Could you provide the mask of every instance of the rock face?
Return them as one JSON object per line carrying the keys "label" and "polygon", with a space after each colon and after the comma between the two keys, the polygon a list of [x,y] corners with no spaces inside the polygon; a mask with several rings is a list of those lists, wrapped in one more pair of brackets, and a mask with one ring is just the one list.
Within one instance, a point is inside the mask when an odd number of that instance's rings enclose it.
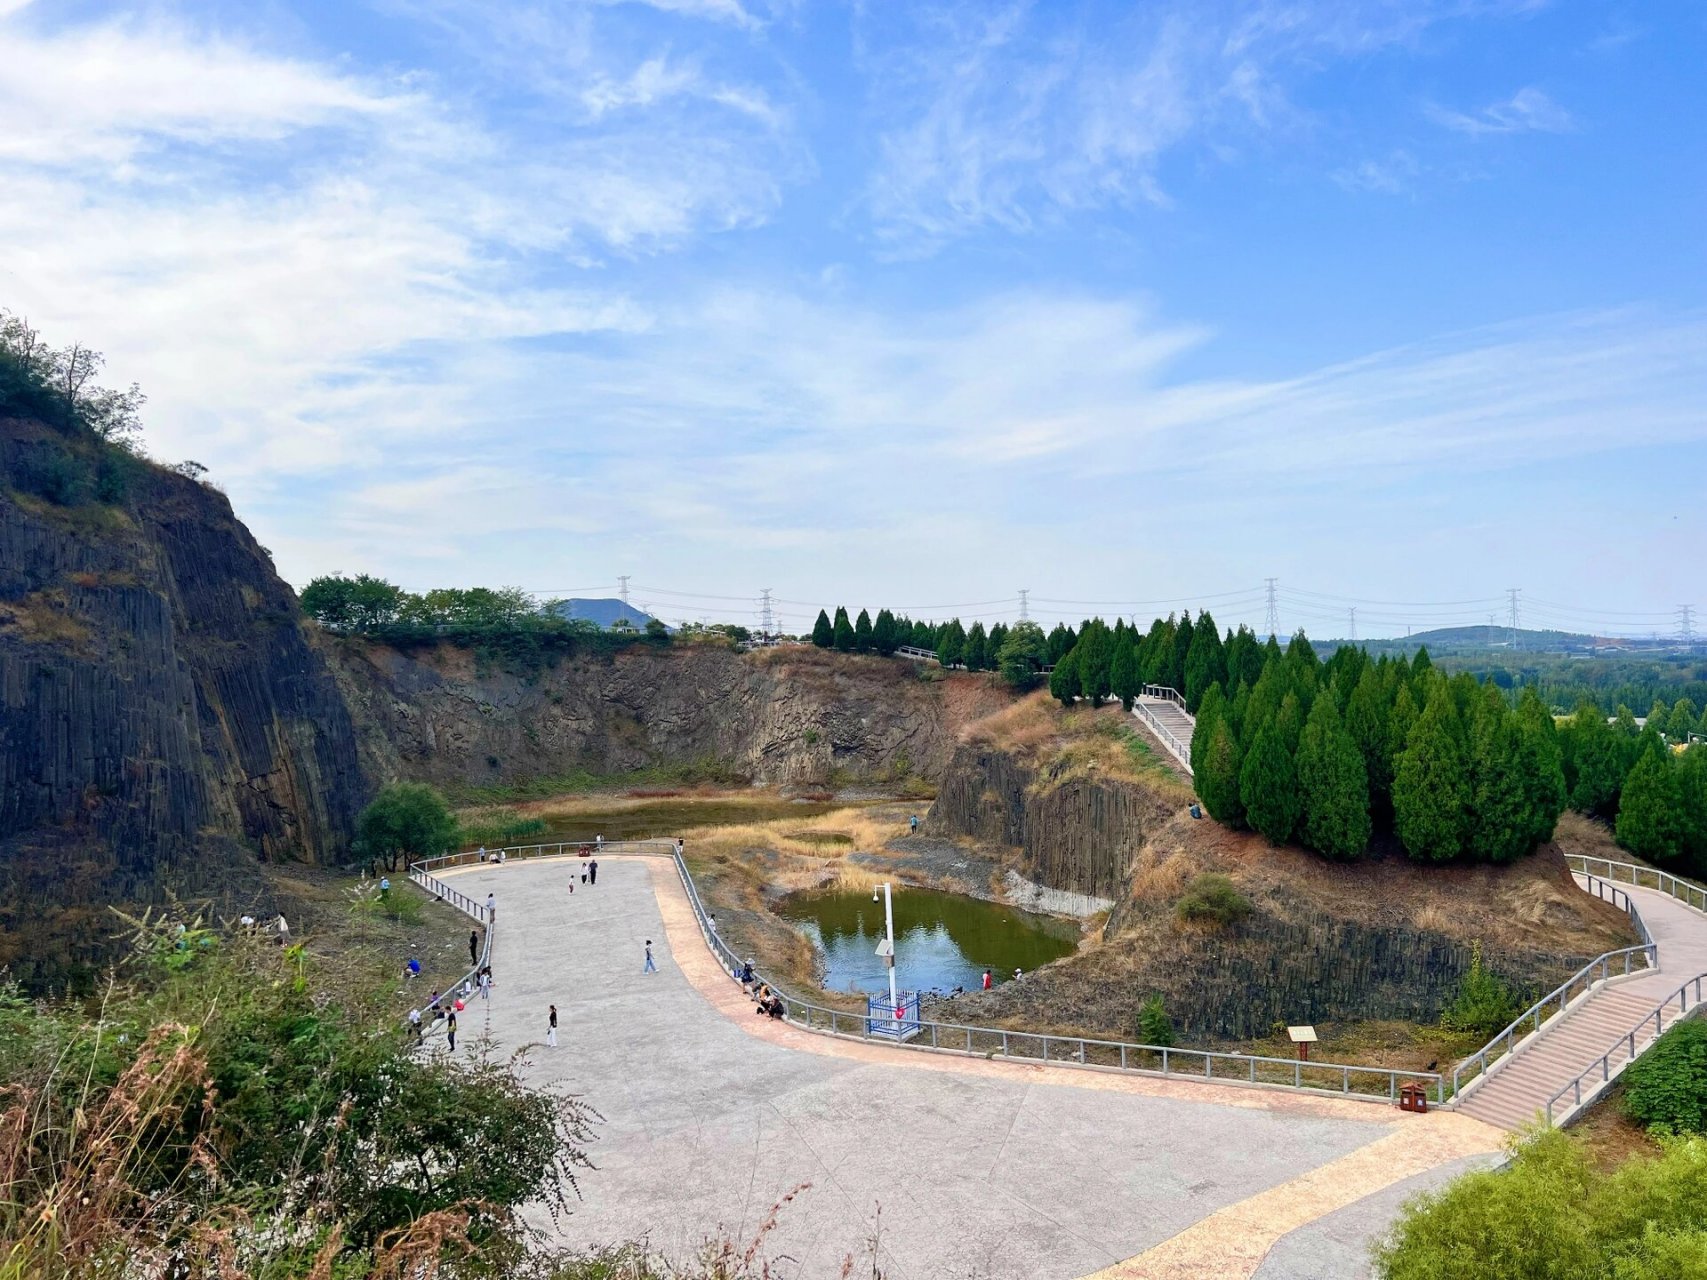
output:
{"label": "rock face", "polygon": [[578,657],[518,674],[484,662],[465,648],[435,647],[409,653],[363,642],[335,641],[337,677],[360,725],[373,772],[462,787],[586,773],[615,774],[656,766],[707,764],[762,784],[814,787],[846,782],[894,782],[913,774],[934,779],[948,766],[957,727],[1009,700],[988,678],[960,674],[926,682],[907,662],[794,647],[744,654],[713,646],[634,647],[609,656]]}
{"label": "rock face", "polygon": [[[1112,1037],[1131,1037],[1140,1005],[1158,993],[1187,1043],[1266,1036],[1274,1025],[1368,1019],[1434,1020],[1451,1000],[1480,945],[1486,965],[1519,992],[1544,993],[1600,952],[1635,942],[1624,914],[1576,890],[1557,851],[1550,846],[1509,867],[1420,867],[1396,855],[1339,864],[1189,817],[1138,781],[1046,777],[1002,749],[971,743],[960,750],[942,779],[926,825],[935,834],[968,836],[1013,847],[1026,877],[1051,887],[1110,898],[1117,902],[1098,944],[988,995],[975,993],[957,1002],[957,1018],[1018,1016],[1028,1021],[1095,1028]],[[1221,926],[1181,922],[1175,906],[1198,875],[1226,875],[1250,906],[1244,918]]]}
{"label": "rock face", "polygon": [[1142,787],[1117,780],[1098,780],[1077,776],[1057,785],[1008,753],[982,744],[960,746],[941,778],[936,799],[926,819],[926,829],[933,834],[964,836],[1020,849],[1022,874],[1047,887],[1119,900],[1128,894],[1134,859],[1147,840],[1169,817],[1174,806]]}
{"label": "rock face", "polygon": [[[104,904],[156,900],[163,888],[229,898],[252,878],[256,859],[341,857],[369,785],[360,768],[354,726],[327,664],[306,633],[293,595],[219,491],[159,468],[139,466],[122,501],[63,506],[0,487],[0,914],[0,962],[28,981],[80,976],[105,950],[115,923]],[[0,482],[22,473],[46,450],[64,456],[66,441],[33,424],[0,420]]]}

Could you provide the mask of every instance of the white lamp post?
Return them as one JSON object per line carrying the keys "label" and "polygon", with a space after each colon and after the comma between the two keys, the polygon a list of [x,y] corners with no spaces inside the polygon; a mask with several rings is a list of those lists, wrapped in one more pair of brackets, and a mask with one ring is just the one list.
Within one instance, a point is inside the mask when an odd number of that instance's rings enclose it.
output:
{"label": "white lamp post", "polygon": [[[877,953],[885,958],[887,968],[892,1016],[898,1016],[898,1001],[895,966],[895,942],[894,938],[891,883],[885,881],[880,887],[885,907],[886,933],[884,943],[880,944]],[[874,903],[878,900],[878,890],[874,889],[873,896]]]}

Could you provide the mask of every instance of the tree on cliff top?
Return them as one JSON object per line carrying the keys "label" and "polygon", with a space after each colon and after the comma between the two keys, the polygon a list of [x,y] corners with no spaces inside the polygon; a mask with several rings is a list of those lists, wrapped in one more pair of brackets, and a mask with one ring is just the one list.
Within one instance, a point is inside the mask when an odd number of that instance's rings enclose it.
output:
{"label": "tree on cliff top", "polygon": [[816,646],[822,648],[831,648],[834,642],[834,633],[833,626],[827,613],[821,608],[811,634],[812,643]]}
{"label": "tree on cliff top", "polygon": [[1296,760],[1303,804],[1302,842],[1333,858],[1354,858],[1366,849],[1371,835],[1367,774],[1361,752],[1339,715],[1336,698],[1323,696],[1316,698],[1302,733]]}
{"label": "tree on cliff top", "polygon": [[456,836],[456,823],[442,795],[429,785],[418,783],[396,783],[386,786],[358,817],[356,849],[359,855],[376,863],[383,862],[387,870],[395,872],[402,863],[438,856],[449,849]]}
{"label": "tree on cliff top", "polygon": [[835,615],[833,629],[833,646],[840,652],[851,652],[855,644],[855,633],[845,606],[838,606]]}
{"label": "tree on cliff top", "polygon": [[1393,791],[1396,833],[1413,859],[1439,861],[1458,857],[1466,848],[1471,790],[1456,709],[1448,686],[1437,684],[1395,765]]}
{"label": "tree on cliff top", "polygon": [[1049,663],[1049,641],[1036,623],[1027,620],[1016,623],[1007,633],[996,656],[997,666],[1002,680],[1012,688],[1023,691],[1035,687],[1040,669]]}
{"label": "tree on cliff top", "polygon": [[868,610],[862,608],[857,617],[854,628],[854,647],[856,652],[867,653],[873,649],[873,625]]}

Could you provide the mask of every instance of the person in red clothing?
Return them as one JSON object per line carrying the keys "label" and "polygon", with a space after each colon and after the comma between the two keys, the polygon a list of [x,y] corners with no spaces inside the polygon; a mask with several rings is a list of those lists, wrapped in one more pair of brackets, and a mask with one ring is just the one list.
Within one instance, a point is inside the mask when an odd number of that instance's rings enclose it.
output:
{"label": "person in red clothing", "polygon": [[983,972],[982,987],[985,990],[990,990],[993,984],[991,971],[987,969]]}

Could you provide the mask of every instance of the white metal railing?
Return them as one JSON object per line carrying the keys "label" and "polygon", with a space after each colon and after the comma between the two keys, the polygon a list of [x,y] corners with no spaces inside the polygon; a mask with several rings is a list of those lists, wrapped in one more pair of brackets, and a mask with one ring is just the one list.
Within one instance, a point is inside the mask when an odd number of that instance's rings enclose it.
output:
{"label": "white metal railing", "polygon": [[1565,854],[1566,864],[1585,875],[1599,876],[1611,882],[1632,884],[1636,887],[1656,889],[1707,915],[1707,889],[1652,867],[1577,854]]}
{"label": "white metal railing", "polygon": [[[1441,1073],[1324,1062],[1307,1062],[1256,1055],[1140,1044],[920,1019],[918,1037],[900,1043],[904,1048],[1038,1061],[1068,1066],[1114,1068],[1131,1073],[1241,1085],[1258,1085],[1374,1101],[1396,1101],[1403,1086],[1421,1087],[1438,1104],[1445,1100],[1445,1080]],[[505,861],[550,856],[595,856],[601,853],[672,857],[704,943],[728,975],[739,981],[749,967],[715,929],[676,840],[657,839],[636,841],[568,842],[504,848]],[[786,1020],[811,1032],[875,1040],[867,1014],[840,1010],[790,996],[756,970],[750,981],[770,985],[784,1005]],[[479,852],[463,852],[413,864],[410,878],[449,866],[466,866],[478,861]],[[443,900],[468,904],[461,909],[484,910],[471,897],[446,893]],[[499,851],[487,851],[488,864]]]}
{"label": "white metal railing", "polygon": [[[1672,1023],[1686,1018],[1706,1003],[1707,974],[1702,974],[1685,982],[1658,1004],[1634,1027],[1571,1081],[1552,1095],[1545,1107],[1546,1123],[1565,1123],[1603,1091],[1644,1051],[1667,1030],[1667,1015],[1672,1014]],[[1572,1100],[1555,1118],[1556,1109],[1568,1094]],[[1622,1052],[1623,1058],[1614,1065],[1613,1057]]]}
{"label": "white metal railing", "polygon": [[1133,706],[1133,712],[1157,737],[1188,775],[1192,774],[1189,742],[1182,743],[1178,737],[1162,723],[1150,708],[1136,701]]}
{"label": "white metal railing", "polygon": [[1601,984],[1659,966],[1658,949],[1629,894],[1584,872],[1590,883],[1588,891],[1625,909],[1644,942],[1638,946],[1611,951],[1598,956],[1523,1013],[1483,1047],[1460,1062],[1451,1075],[1453,1098],[1460,1097],[1554,1018],[1565,1013],[1569,1006]]}
{"label": "white metal railing", "polygon": [[897,646],[895,653],[899,656],[916,659],[937,661],[939,659],[936,651],[908,645]]}
{"label": "white metal railing", "polygon": [[1169,686],[1144,684],[1141,689],[1142,695],[1175,703],[1184,713],[1185,709],[1184,699],[1178,691]]}

